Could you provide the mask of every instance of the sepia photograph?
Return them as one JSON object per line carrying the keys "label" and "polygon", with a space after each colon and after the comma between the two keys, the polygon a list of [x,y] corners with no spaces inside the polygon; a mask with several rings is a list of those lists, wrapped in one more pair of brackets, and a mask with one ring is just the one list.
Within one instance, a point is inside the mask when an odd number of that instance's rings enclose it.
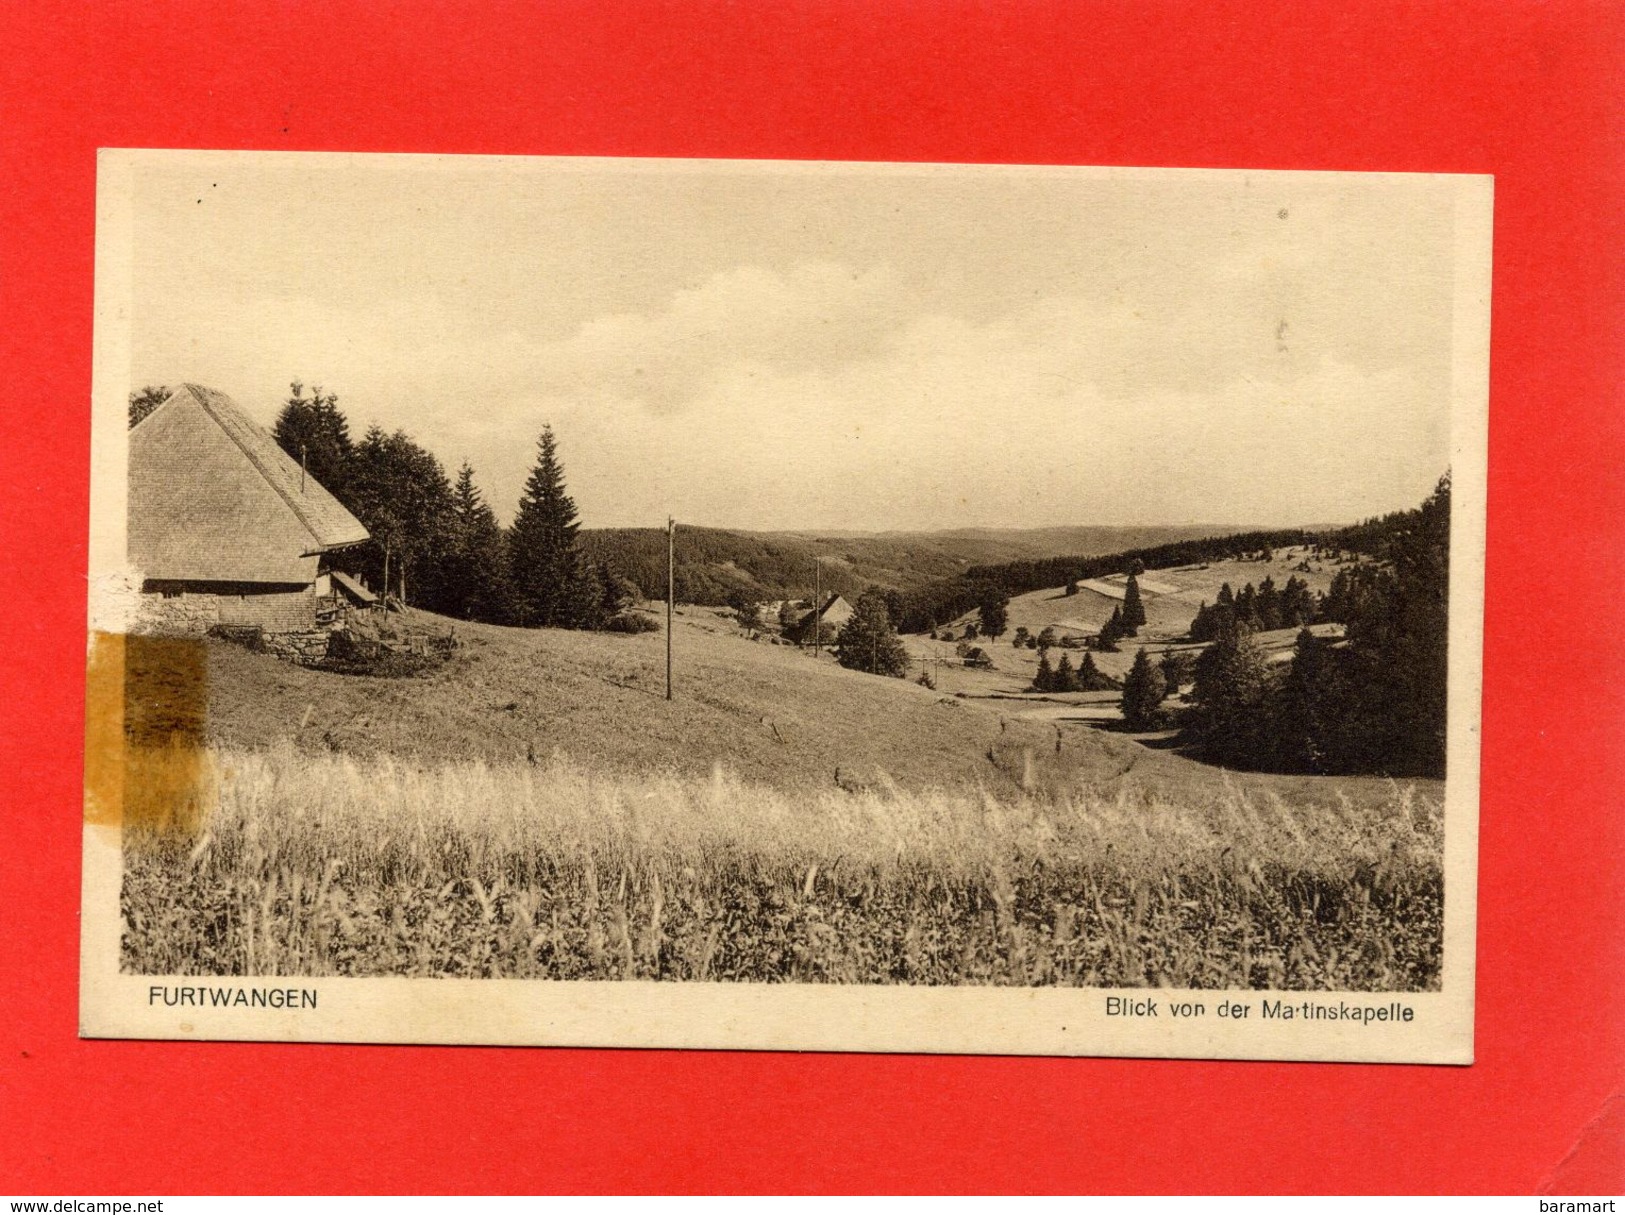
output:
{"label": "sepia photograph", "polygon": [[1491,181],[1462,175],[939,165],[130,151],[100,155],[81,1010],[86,1035],[1355,1059],[1471,1062]]}

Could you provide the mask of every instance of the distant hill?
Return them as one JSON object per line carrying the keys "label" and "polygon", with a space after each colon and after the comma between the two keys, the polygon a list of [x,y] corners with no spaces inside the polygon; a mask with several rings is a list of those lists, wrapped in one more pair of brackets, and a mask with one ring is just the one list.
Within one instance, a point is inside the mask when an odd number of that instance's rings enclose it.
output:
{"label": "distant hill", "polygon": [[[971,568],[1058,557],[1084,558],[1242,532],[1243,527],[1200,524],[1176,526],[1084,526],[1029,529],[957,529],[929,532],[759,532],[679,526],[676,571],[678,601],[719,606],[735,590],[763,601],[811,597],[814,559],[822,559],[824,588],[841,594],[855,594],[870,584],[907,593],[963,575]],[[665,597],[666,535],[662,529],[584,529],[579,536],[588,559],[606,564],[637,584],[646,597]]]}

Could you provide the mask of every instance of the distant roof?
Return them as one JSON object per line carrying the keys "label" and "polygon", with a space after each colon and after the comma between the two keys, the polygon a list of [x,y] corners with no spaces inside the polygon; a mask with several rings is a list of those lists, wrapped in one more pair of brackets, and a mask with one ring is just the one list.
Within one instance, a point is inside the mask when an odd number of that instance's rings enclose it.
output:
{"label": "distant roof", "polygon": [[316,552],[355,545],[369,539],[368,531],[354,516],[279,446],[271,434],[252,420],[225,393],[200,385],[185,382],[134,428],[146,427],[172,402],[190,395],[242,452],[268,485],[280,496],[314,540],[307,551]]}
{"label": "distant roof", "polygon": [[815,616],[821,620],[828,616],[838,606],[844,609],[847,615],[853,615],[853,610],[840,594],[833,592],[816,612],[808,611],[801,617],[801,624],[805,624],[812,620]]}

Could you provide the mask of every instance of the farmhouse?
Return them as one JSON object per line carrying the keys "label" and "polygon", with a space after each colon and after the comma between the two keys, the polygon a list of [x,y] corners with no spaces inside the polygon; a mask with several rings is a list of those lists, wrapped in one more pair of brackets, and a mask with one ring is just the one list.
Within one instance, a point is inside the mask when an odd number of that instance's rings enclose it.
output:
{"label": "farmhouse", "polygon": [[831,594],[817,612],[808,612],[798,624],[798,629],[807,636],[811,636],[813,622],[816,618],[820,623],[838,629],[854,615],[854,609],[840,594]]}
{"label": "farmhouse", "polygon": [[334,620],[343,604],[372,598],[356,580],[330,570],[331,553],[366,542],[369,532],[223,392],[185,383],[129,432],[127,554],[143,595],[142,622],[162,629],[200,632],[216,625],[254,626],[268,635],[307,638],[309,647],[320,647],[324,625]]}

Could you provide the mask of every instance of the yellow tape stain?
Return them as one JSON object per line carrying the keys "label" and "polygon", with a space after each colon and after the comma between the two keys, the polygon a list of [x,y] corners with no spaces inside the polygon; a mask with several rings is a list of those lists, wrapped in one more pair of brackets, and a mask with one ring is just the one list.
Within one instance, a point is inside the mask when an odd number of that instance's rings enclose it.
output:
{"label": "yellow tape stain", "polygon": [[100,826],[170,833],[190,833],[198,827],[217,795],[217,781],[204,744],[208,694],[206,649],[200,640],[94,633],[87,660],[87,702],[84,821]]}

